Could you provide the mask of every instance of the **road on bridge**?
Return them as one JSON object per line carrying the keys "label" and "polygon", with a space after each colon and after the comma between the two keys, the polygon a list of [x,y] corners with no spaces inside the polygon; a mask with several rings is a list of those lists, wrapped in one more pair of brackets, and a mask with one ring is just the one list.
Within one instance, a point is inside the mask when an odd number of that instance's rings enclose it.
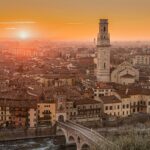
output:
{"label": "road on bridge", "polygon": [[97,146],[107,145],[108,146],[112,148],[113,147],[115,147],[115,150],[118,149],[117,146],[110,141],[108,140],[97,132],[91,129],[85,127],[81,125],[75,123],[71,121],[68,121],[64,122],[57,122],[60,124],[67,127],[72,129],[76,131],[76,132],[81,134],[91,141]]}

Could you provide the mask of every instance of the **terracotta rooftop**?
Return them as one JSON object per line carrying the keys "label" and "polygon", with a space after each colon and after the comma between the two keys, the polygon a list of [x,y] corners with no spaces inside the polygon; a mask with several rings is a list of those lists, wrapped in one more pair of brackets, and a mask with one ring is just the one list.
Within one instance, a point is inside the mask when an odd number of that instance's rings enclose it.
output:
{"label": "terracotta rooftop", "polygon": [[100,104],[101,102],[91,99],[87,98],[78,98],[74,99],[67,99],[67,102],[73,102],[77,105],[91,104]]}
{"label": "terracotta rooftop", "polygon": [[84,98],[86,99],[77,100],[75,101],[76,105],[80,105],[89,104],[100,104],[101,102],[91,99],[86,98],[88,99]]}
{"label": "terracotta rooftop", "polygon": [[112,89],[114,87],[111,85],[103,82],[99,82],[96,84],[96,88],[103,89]]}
{"label": "terracotta rooftop", "polygon": [[25,108],[36,108],[37,102],[36,100],[28,101],[30,100],[18,100],[6,99],[8,100],[4,99],[0,99],[0,106],[3,107],[10,107]]}
{"label": "terracotta rooftop", "polygon": [[116,96],[105,96],[101,97],[101,98],[105,105],[106,104],[117,103],[121,103],[121,99],[120,101]]}
{"label": "terracotta rooftop", "polygon": [[136,77],[130,74],[126,74],[120,77],[125,78],[133,78]]}
{"label": "terracotta rooftop", "polygon": [[129,89],[131,88],[127,89],[129,88],[123,89],[121,89],[116,92],[123,98],[129,97],[133,95],[150,95],[150,89],[145,89],[138,87],[137,88],[133,88]]}

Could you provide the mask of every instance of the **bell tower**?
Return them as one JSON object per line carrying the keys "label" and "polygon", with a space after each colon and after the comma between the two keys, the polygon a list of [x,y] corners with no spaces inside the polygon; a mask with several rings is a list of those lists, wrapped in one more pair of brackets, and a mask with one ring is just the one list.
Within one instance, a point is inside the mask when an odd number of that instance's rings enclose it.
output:
{"label": "bell tower", "polygon": [[108,29],[108,19],[100,19],[99,27],[99,31],[97,41],[97,81],[100,82],[110,82],[110,37]]}

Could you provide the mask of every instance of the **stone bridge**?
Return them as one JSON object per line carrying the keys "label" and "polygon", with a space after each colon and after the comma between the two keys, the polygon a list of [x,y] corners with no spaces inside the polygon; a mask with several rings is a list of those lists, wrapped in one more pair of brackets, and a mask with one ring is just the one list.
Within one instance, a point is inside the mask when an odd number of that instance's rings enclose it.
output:
{"label": "stone bridge", "polygon": [[77,150],[116,150],[119,148],[116,145],[109,141],[98,133],[91,129],[85,127],[81,125],[75,123],[71,121],[67,121],[65,122],[57,122],[57,132],[62,131],[65,136],[66,140],[66,144],[76,144]]}

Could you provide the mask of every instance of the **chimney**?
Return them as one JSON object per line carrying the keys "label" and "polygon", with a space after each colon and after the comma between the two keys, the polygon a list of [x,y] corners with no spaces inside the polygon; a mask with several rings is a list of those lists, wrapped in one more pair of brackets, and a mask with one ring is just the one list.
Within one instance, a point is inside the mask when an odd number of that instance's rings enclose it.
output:
{"label": "chimney", "polygon": [[128,89],[127,87],[126,91],[126,95],[127,95],[129,90]]}

